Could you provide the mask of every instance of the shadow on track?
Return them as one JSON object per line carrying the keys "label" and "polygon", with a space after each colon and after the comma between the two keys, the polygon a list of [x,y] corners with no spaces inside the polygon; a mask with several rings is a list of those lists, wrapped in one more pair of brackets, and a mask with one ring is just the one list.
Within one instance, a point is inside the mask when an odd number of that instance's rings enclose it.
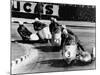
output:
{"label": "shadow on track", "polygon": [[57,68],[64,67],[68,67],[72,65],[68,65],[65,60],[64,62],[64,59],[51,59],[53,60],[49,60],[41,61],[40,64],[49,64],[49,66],[54,67],[59,67]]}
{"label": "shadow on track", "polygon": [[93,62],[86,63],[84,63],[77,61],[75,64],[74,60],[72,63],[68,64],[67,63],[64,59],[54,59],[50,60],[40,61],[40,64],[49,64],[49,66],[54,67],[59,67],[57,68],[63,67],[67,68],[73,66],[86,66],[92,63]]}
{"label": "shadow on track", "polygon": [[26,44],[32,44],[39,43],[43,44],[48,42],[48,40],[42,40],[30,41],[18,40],[13,40],[15,41],[10,41],[14,43],[15,42]]}
{"label": "shadow on track", "polygon": [[60,51],[60,47],[54,46],[39,46],[34,48],[38,49],[43,52],[59,52]]}

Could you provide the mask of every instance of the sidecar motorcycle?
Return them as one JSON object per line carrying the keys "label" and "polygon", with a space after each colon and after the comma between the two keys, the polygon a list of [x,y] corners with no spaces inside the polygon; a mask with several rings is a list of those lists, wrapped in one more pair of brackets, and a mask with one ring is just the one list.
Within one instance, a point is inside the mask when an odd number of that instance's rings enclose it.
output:
{"label": "sidecar motorcycle", "polygon": [[61,49],[61,54],[63,58],[67,63],[68,64],[74,63],[78,63],[78,62],[86,64],[87,63],[91,63],[94,59],[95,61],[95,48],[92,49],[92,53],[87,52],[89,51],[83,51],[79,49],[81,48],[78,48],[77,44],[70,44],[72,45],[67,45],[63,46],[62,51]]}

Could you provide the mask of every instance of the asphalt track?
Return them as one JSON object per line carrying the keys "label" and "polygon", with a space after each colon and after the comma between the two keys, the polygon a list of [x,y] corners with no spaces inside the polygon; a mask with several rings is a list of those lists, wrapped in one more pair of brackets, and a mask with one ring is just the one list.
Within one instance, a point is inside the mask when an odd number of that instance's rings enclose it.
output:
{"label": "asphalt track", "polygon": [[[23,56],[27,55],[27,58],[26,59],[22,61],[17,64],[15,64],[11,66],[12,72],[14,74],[25,73],[29,73],[46,72],[65,71],[82,70],[95,69],[95,61],[90,64],[84,65],[85,66],[79,65],[74,65],[70,66],[66,64],[66,63],[61,56],[61,55],[58,49],[55,49],[50,46],[48,46],[50,45],[46,43],[42,44],[44,43],[34,43],[34,44],[31,42],[26,43],[28,42],[26,42],[22,43],[24,42],[20,42],[14,43],[16,42],[11,42],[11,50],[12,48],[11,52],[12,56],[11,55],[11,60],[14,61],[17,59],[20,59],[21,56]],[[95,46],[95,27],[93,28],[86,27],[88,28],[80,27],[67,27],[70,29],[78,36],[81,41],[83,46],[87,49],[87,51],[91,52],[93,46]],[[18,40],[20,41],[21,39],[16,30],[16,29],[18,26],[18,25],[13,23],[11,27],[12,27],[11,30],[12,31],[11,36],[12,39],[10,40]],[[26,25],[29,29],[30,30],[32,31],[33,30],[31,26],[33,25]],[[74,21],[73,24],[74,26]],[[91,27],[91,22],[90,25]]]}

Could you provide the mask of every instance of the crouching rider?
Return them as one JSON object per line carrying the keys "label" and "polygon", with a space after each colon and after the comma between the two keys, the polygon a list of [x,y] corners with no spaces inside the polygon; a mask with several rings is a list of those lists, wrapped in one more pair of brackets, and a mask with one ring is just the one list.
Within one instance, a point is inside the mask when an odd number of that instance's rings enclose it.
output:
{"label": "crouching rider", "polygon": [[39,37],[40,40],[44,40],[47,39],[47,40],[51,39],[52,36],[51,35],[48,25],[47,25],[39,20],[38,18],[35,18],[35,22],[31,24],[33,24],[34,29]]}
{"label": "crouching rider", "polygon": [[39,37],[35,34],[30,31],[25,27],[24,23],[20,23],[18,29],[17,27],[17,32],[18,32],[22,39],[22,40],[26,41],[35,40],[39,40]]}
{"label": "crouching rider", "polygon": [[49,26],[51,34],[52,34],[51,44],[54,46],[60,46],[61,44],[61,25],[57,22],[56,18],[51,18],[51,22]]}

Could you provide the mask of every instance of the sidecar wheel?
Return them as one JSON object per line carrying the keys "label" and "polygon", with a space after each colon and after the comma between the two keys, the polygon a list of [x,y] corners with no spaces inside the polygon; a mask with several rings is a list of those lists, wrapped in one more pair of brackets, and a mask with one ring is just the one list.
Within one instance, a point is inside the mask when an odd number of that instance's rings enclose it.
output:
{"label": "sidecar wheel", "polygon": [[88,52],[83,52],[79,59],[81,62],[86,63],[91,62],[92,58],[91,54]]}

